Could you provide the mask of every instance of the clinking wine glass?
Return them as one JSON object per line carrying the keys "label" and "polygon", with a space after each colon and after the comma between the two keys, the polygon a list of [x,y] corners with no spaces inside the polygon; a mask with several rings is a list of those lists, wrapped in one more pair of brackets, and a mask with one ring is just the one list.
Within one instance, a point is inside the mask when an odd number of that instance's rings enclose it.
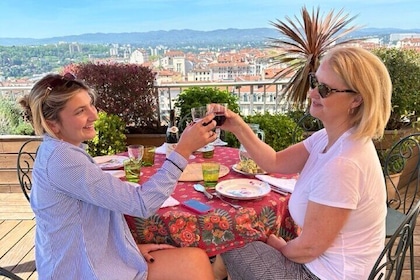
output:
{"label": "clinking wine glass", "polygon": [[221,130],[220,127],[216,127],[215,132],[217,136],[216,140],[213,142],[212,143],[213,146],[224,146],[228,144],[228,143],[220,139]]}
{"label": "clinking wine glass", "polygon": [[225,114],[227,109],[227,103],[216,103],[212,104],[207,104],[207,113],[214,113],[215,116],[214,119],[216,122],[216,126],[219,127],[225,122],[226,118]]}
{"label": "clinking wine glass", "polygon": [[217,146],[223,146],[228,144],[228,143],[221,140],[220,137],[221,131],[220,126],[225,122],[226,118],[225,114],[227,107],[228,103],[219,103],[217,104],[207,104],[207,109],[208,113],[213,112],[215,116],[214,119],[216,122],[216,127],[215,132],[217,136],[216,140],[212,143],[212,145]]}
{"label": "clinking wine glass", "polygon": [[200,121],[202,119],[207,115],[207,107],[205,106],[201,106],[199,107],[195,107],[191,109],[191,114],[193,122],[196,123]]}

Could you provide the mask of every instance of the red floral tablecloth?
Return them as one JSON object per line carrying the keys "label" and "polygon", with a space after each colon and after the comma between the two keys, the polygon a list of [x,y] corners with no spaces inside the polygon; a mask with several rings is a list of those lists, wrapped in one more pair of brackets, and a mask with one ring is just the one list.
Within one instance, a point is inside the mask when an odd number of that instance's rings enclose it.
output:
{"label": "red floral tablecloth", "polygon": [[[294,223],[290,216],[288,209],[288,201],[291,195],[285,196],[272,192],[260,199],[252,200],[236,200],[226,199],[244,207],[241,209],[235,209],[217,198],[209,200],[201,193],[193,189],[194,182],[179,182],[172,196],[180,202],[193,198],[212,206],[215,210],[205,214],[198,214],[180,205],[172,207],[161,208],[156,214],[147,219],[129,216],[125,217],[137,243],[166,243],[181,247],[191,246],[203,248],[210,257],[231,249],[240,247],[249,242],[256,240],[265,241],[270,234],[280,235],[287,240],[294,238],[299,234],[299,229]],[[230,172],[218,181],[237,178],[250,178],[232,170],[231,167],[239,161],[238,149],[225,147],[216,147],[214,157],[210,159],[203,159],[201,154],[197,154],[195,159],[190,160],[190,163],[198,163],[208,161],[216,161],[230,168]],[[141,179],[142,183],[157,171],[165,159],[165,155],[157,154],[155,158],[155,165],[151,167],[142,167],[143,174]],[[282,176],[277,174],[278,178]]]}

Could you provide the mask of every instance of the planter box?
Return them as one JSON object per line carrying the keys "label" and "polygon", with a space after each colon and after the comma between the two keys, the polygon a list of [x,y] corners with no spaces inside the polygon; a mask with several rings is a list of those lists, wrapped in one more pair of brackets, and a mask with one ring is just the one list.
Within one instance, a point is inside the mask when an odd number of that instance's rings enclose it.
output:
{"label": "planter box", "polygon": [[[0,138],[0,193],[12,193],[22,192],[20,186],[17,174],[17,158],[19,150],[24,142],[30,139],[42,139],[42,137],[34,136],[5,135],[1,135]],[[34,141],[28,148],[28,151],[36,153],[35,152],[41,142]]]}
{"label": "planter box", "polygon": [[160,146],[164,143],[166,139],[166,135],[164,134],[126,134],[127,140],[126,138],[127,145],[135,144],[148,145]]}

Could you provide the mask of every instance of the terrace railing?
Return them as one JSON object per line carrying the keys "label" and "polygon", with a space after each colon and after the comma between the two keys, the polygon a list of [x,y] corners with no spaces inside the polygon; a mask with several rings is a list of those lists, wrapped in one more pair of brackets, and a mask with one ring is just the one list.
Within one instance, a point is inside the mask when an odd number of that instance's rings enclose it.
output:
{"label": "terrace railing", "polygon": [[[257,113],[285,113],[294,105],[285,100],[283,90],[287,81],[283,81],[263,80],[265,81],[235,82],[219,82],[179,83],[154,85],[159,97],[159,103],[160,117],[163,124],[167,119],[169,110],[173,108],[177,96],[185,89],[193,87],[215,87],[222,90],[226,90],[234,95],[238,96],[238,104],[243,115],[251,115]],[[0,95],[6,97],[17,100],[21,95],[29,93],[31,86],[0,87]]]}

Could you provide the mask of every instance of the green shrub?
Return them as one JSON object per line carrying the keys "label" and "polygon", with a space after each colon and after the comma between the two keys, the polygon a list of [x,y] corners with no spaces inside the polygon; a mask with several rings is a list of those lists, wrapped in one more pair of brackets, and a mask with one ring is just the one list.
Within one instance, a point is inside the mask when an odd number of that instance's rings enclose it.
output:
{"label": "green shrub", "polygon": [[192,87],[187,89],[186,89],[178,95],[176,101],[174,105],[178,110],[178,119],[184,119],[191,114],[191,109],[195,107],[204,106],[211,103],[228,103],[228,108],[234,112],[239,113],[238,97],[232,94],[226,90],[221,90],[216,88],[210,87]]}
{"label": "green shrub", "polygon": [[[284,114],[271,114],[267,112],[264,114],[258,114],[244,117],[244,120],[248,123],[253,123],[261,125],[259,128],[264,131],[265,135],[265,142],[269,145],[275,150],[278,151],[288,147],[294,143],[294,139],[293,138],[296,127],[296,122],[290,117]],[[239,147],[240,143],[233,134],[229,134],[225,140],[229,143],[229,146],[235,147]],[[302,130],[298,129],[296,132],[298,139],[302,138]]]}
{"label": "green shrub", "polygon": [[[217,88],[209,87],[192,87],[185,90],[179,94],[174,105],[178,112],[177,113],[178,128],[182,131],[187,121],[191,121],[191,109],[195,107],[205,106],[206,104],[215,103],[227,103],[229,109],[236,113],[240,113],[238,102],[238,97],[232,94],[226,90],[221,90]],[[229,146],[233,145],[234,141],[228,139],[236,139],[234,135],[229,132],[221,131],[221,139],[228,142]]]}
{"label": "green shrub", "polygon": [[87,152],[93,157],[103,155],[111,155],[119,153],[125,151],[126,149],[125,123],[119,116],[111,114],[107,114],[106,112],[99,112],[98,116],[99,116],[98,120],[95,123],[95,127],[97,134],[91,141],[88,141],[88,147]]}
{"label": "green shrub", "polygon": [[166,128],[161,127],[158,95],[153,86],[156,74],[149,68],[135,64],[109,63],[105,64],[88,62],[66,66],[63,72],[71,72],[75,74],[77,78],[83,80],[98,93],[97,107],[105,112],[119,116],[125,122],[128,133],[164,133]]}
{"label": "green shrub", "polygon": [[387,130],[398,129],[405,125],[408,125],[415,122],[420,113],[420,53],[413,50],[390,48],[381,48],[373,51],[384,63],[386,66],[390,75],[393,86],[391,104],[392,102],[392,111],[391,116],[386,128]]}
{"label": "green shrub", "polygon": [[0,134],[23,135],[33,135],[34,131],[32,125],[28,122],[24,120],[23,116],[23,112],[19,104],[15,101],[4,97],[0,97]]}

